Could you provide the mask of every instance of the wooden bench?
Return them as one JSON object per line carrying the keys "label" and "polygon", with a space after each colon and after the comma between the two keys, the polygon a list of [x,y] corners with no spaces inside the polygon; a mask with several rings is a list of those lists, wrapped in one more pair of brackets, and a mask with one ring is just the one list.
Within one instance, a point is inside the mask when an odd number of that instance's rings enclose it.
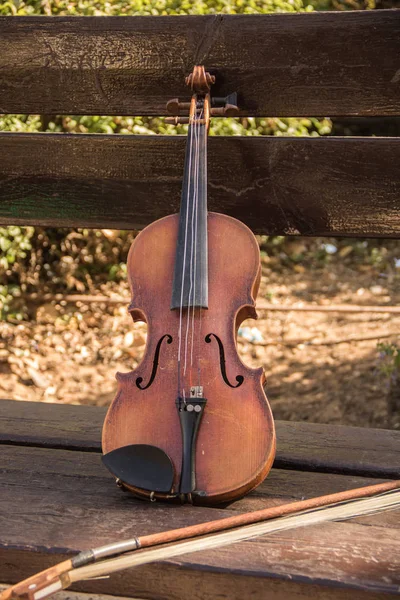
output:
{"label": "wooden bench", "polygon": [[[0,109],[1,113],[162,115],[171,96],[186,96],[184,77],[196,63],[203,63],[218,74],[217,95],[238,91],[242,115],[400,116],[400,10],[332,14],[120,18],[0,18]],[[271,475],[255,492],[224,508],[195,508],[143,503],[120,491],[100,462],[100,431],[105,411],[99,408],[5,401],[0,401],[0,582],[12,583],[79,550],[115,540],[209,520],[296,499],[328,493],[400,476],[400,432],[298,423],[277,423],[278,453]],[[400,237],[400,138],[270,138],[214,137],[209,144],[209,207],[242,219],[257,233],[386,237]],[[120,573],[106,579],[82,583],[77,590],[141,598],[261,598],[380,599],[400,592],[400,534],[399,511],[287,532],[204,553],[200,553]],[[183,163],[184,139],[171,137],[58,135],[0,133],[0,223],[5,224],[123,228],[140,228],[178,208]]]}
{"label": "wooden bench", "polygon": [[[400,432],[288,422],[277,422],[278,450],[274,468],[265,482],[254,492],[225,508],[196,508],[144,503],[122,493],[100,461],[100,433],[105,412],[104,408],[7,401],[0,402],[1,481],[0,508],[0,573],[3,581],[13,582],[62,559],[65,555],[113,540],[196,523],[293,500],[357,487],[400,475]],[[160,568],[157,564],[126,571],[106,579],[80,584],[79,590],[142,598],[221,598],[273,597],[280,599],[315,596],[319,598],[382,598],[382,592],[398,593],[400,582],[400,523],[398,511],[341,523],[334,523],[282,533],[210,552],[202,552],[169,561]]]}

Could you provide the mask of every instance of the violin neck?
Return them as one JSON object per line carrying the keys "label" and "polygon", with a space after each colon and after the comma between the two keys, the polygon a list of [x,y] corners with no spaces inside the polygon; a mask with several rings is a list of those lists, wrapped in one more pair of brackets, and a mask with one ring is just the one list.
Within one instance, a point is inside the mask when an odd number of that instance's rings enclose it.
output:
{"label": "violin neck", "polygon": [[196,120],[189,126],[186,149],[178,234],[172,294],[171,309],[178,309],[191,307],[198,308],[208,308],[208,254],[207,231],[207,125]]}

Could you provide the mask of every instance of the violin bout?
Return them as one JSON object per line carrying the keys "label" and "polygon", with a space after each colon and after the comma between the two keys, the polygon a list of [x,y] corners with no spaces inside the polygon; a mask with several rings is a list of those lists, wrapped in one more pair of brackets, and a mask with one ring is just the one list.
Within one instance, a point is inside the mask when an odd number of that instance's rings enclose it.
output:
{"label": "violin bout", "polygon": [[269,473],[275,454],[275,434],[272,413],[263,389],[264,377],[262,369],[251,369],[240,360],[236,346],[236,332],[242,321],[249,317],[256,317],[255,300],[260,280],[261,269],[258,244],[252,232],[242,223],[226,215],[207,213],[208,277],[208,308],[192,307],[171,310],[171,292],[174,282],[174,269],[179,228],[179,215],[171,215],[152,224],[140,233],[133,244],[128,257],[128,274],[132,295],[132,302],[129,309],[134,321],[146,321],[148,329],[147,343],[143,359],[135,371],[117,375],[119,388],[105,419],[102,439],[105,464],[119,481],[120,485],[140,497],[156,500],[173,500],[208,505],[234,500],[257,486]]}

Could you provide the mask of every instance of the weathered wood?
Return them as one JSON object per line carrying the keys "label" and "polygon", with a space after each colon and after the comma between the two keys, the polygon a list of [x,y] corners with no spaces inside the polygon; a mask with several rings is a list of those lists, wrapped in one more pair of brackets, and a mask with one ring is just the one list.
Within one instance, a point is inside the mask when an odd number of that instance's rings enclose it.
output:
{"label": "weathered wood", "polygon": [[[400,476],[400,431],[369,429],[342,426],[278,421],[276,425],[277,429],[277,456],[274,464],[275,468],[325,472],[333,472],[387,478],[396,478]],[[106,409],[98,407],[79,406],[0,400],[0,444],[12,444],[97,452],[101,451],[101,431]]]}
{"label": "weathered wood", "polygon": [[[28,575],[27,569],[34,570],[27,558],[57,560],[64,554],[110,541],[119,536],[124,538],[235,514],[229,509],[181,507],[141,502],[117,489],[96,454],[37,448],[2,446],[2,460],[0,510],[2,521],[0,536],[0,569],[3,579],[10,581]],[[180,567],[194,576],[186,582],[185,594],[201,599],[207,597],[207,586],[211,584],[215,574],[228,572],[235,578],[244,577],[268,594],[273,590],[271,578],[295,583],[286,587],[287,598],[295,597],[298,583],[305,582],[350,588],[365,590],[396,593],[400,582],[400,541],[393,517],[399,516],[399,512],[366,517],[363,522],[336,523],[277,534],[211,552],[197,553],[166,562],[166,566]],[[272,471],[263,491],[265,504],[279,502],[288,498],[314,495],[319,490],[339,490],[369,483],[359,478],[320,474]],[[152,586],[147,581],[157,579],[164,598],[175,598],[173,591],[163,587],[165,570],[156,565],[124,572],[109,581],[104,579],[97,591],[147,597]],[[205,585],[198,586],[196,574],[201,572]],[[244,499],[239,511],[248,509]],[[327,597],[333,597],[328,588]]]}
{"label": "weathered wood", "polygon": [[400,31],[399,11],[387,11],[282,15],[226,15],[147,17],[26,17],[1,17],[0,25],[0,112],[60,114],[157,115],[166,114],[165,104],[172,96],[188,97],[184,78],[196,64],[203,64],[219,77],[214,94],[222,96],[237,90],[242,114],[270,116],[350,115],[400,115],[399,75]]}
{"label": "weathered wood", "polygon": [[[209,210],[226,213],[243,221],[256,233],[271,234],[337,235],[395,237],[400,235],[400,171],[400,138],[288,138],[231,136],[209,138]],[[185,136],[126,136],[31,134],[16,134],[0,133],[0,223],[9,224],[138,229],[167,214],[178,212],[184,160]]]}
{"label": "weathered wood", "polygon": [[[79,592],[75,592],[68,590],[69,591],[58,592],[52,595],[52,600],[125,600],[125,598],[121,597],[116,598],[115,596],[111,596],[102,594],[87,594]],[[8,588],[9,586],[0,583],[0,594]],[[139,600],[138,598],[135,600]]]}
{"label": "weathered wood", "polygon": [[[113,597],[122,595],[128,597],[134,595],[135,598],[159,599],[162,592],[162,598],[168,600],[180,600],[187,597],[192,597],[196,600],[219,600],[223,598],[234,600],[261,598],[272,598],[276,600],[308,600],[312,598],[316,600],[375,600],[386,600],[390,597],[387,593],[332,587],[320,582],[314,584],[274,578],[252,577],[227,570],[209,570],[206,575],[201,569],[196,570],[173,564],[162,563],[162,568],[158,565],[142,566],[139,572],[132,570],[113,575],[108,579],[95,580],[79,583],[72,589],[97,594],[111,593]],[[9,583],[19,581],[21,573],[32,574],[64,559],[66,555],[60,554],[55,557],[41,552],[28,553],[13,548],[5,552],[0,549],[0,564],[6,560]]]}
{"label": "weathered wood", "polygon": [[[49,449],[6,445],[1,447],[2,465],[2,473],[9,487],[18,486],[23,497],[34,487],[35,493],[46,494],[50,477],[59,492],[64,494],[67,503],[72,496],[85,512],[93,504],[89,497],[93,494],[97,496],[96,509],[108,509],[114,504],[128,510],[134,510],[136,519],[147,527],[140,535],[167,529],[170,516],[174,513],[172,505],[156,503],[157,511],[149,513],[146,502],[138,501],[129,494],[122,494],[121,490],[114,484],[114,479],[101,463],[101,457],[96,453],[86,453],[55,450],[53,455]],[[383,482],[383,479],[369,478],[358,476],[283,470],[274,468],[266,479],[257,489],[240,499],[229,504],[229,511],[246,512],[306,498],[328,494]],[[175,526],[194,524],[207,519],[212,519],[231,515],[220,507],[214,508],[198,508],[186,507],[176,518]],[[400,528],[400,523],[395,513],[382,514],[382,526],[387,526]],[[146,521],[148,513],[155,518],[155,526]],[[360,522],[370,521],[372,517],[359,517]],[[373,516],[374,523],[380,522],[381,516]],[[73,467],[74,477],[70,476]],[[114,526],[119,526],[118,519]],[[28,471],[27,464],[31,465]],[[181,515],[183,520],[179,521]]]}
{"label": "weathered wood", "polygon": [[[49,480],[53,481],[53,486],[62,495],[67,505],[73,496],[83,511],[90,511],[90,507],[105,511],[114,505],[123,511],[133,510],[138,523],[143,524],[144,529],[139,535],[160,531],[169,528],[169,519],[176,510],[171,504],[159,503],[150,504],[136,499],[129,493],[124,494],[115,484],[112,476],[104,466],[98,453],[83,453],[79,451],[55,450],[43,448],[1,445],[1,475],[4,479],[4,497],[13,495],[13,487],[17,486],[23,499],[30,490],[35,494],[44,494],[49,486]],[[229,504],[229,511],[222,507],[212,508],[184,506],[177,514],[175,526],[182,526],[231,515],[228,511],[244,512],[255,506],[256,502],[265,507],[324,494],[330,494],[380,482],[384,479],[370,478],[346,475],[283,470],[274,468],[268,477],[258,488],[241,499]],[[40,530],[40,522],[34,525],[36,533]],[[94,506],[92,496],[97,498]],[[118,519],[113,525],[119,526]],[[383,515],[384,523],[388,515]],[[13,518],[18,528],[17,518]],[[154,516],[154,522],[148,516]]]}
{"label": "weathered wood", "polygon": [[106,409],[98,407],[32,402],[0,400],[0,443],[86,451],[101,452],[101,428],[105,417]]}

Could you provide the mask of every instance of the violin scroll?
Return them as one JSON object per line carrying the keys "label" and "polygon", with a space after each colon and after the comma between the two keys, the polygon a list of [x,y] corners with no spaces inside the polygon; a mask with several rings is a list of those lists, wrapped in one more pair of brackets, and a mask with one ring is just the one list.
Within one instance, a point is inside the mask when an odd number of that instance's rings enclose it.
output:
{"label": "violin scroll", "polygon": [[211,116],[226,117],[233,117],[238,116],[239,110],[237,103],[237,93],[235,92],[225,97],[210,97],[211,86],[215,83],[216,77],[205,71],[204,66],[195,66],[192,73],[186,77],[185,81],[194,93],[191,101],[180,101],[177,97],[168,101],[166,107],[169,114],[174,116],[166,118],[166,123],[175,125],[182,124],[189,124],[194,112],[193,105],[193,99],[197,99],[198,95],[204,97],[204,119],[207,125]]}
{"label": "violin scroll", "polygon": [[216,78],[208,72],[206,72],[204,66],[195,66],[192,73],[186,77],[185,82],[187,86],[191,88],[194,93],[205,94],[209,93],[212,85],[215,83]]}

